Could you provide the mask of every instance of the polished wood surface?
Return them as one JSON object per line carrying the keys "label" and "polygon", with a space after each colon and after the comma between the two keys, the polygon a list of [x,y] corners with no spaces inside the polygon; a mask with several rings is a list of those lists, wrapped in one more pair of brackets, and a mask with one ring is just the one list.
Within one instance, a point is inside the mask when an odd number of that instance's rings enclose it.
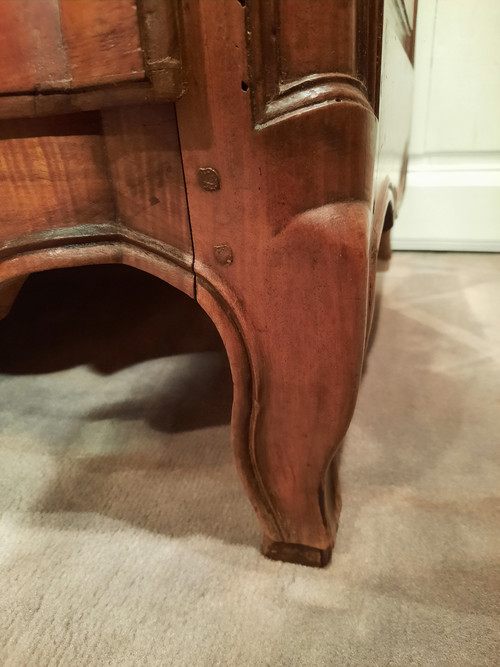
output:
{"label": "polished wood surface", "polygon": [[165,0],[3,0],[0,4],[0,118],[48,115],[157,100],[175,100],[182,92],[179,22],[176,2]]}
{"label": "polished wood surface", "polygon": [[[263,550],[269,557],[323,567],[330,559],[340,512],[338,465],[341,444],[353,414],[372,317],[376,263],[383,232],[391,227],[402,197],[409,125],[413,47],[411,2],[400,0],[319,0],[184,1],[177,3],[139,3],[143,18],[149,16],[148,38],[139,37],[150,55],[144,70],[152,80],[165,61],[182,73],[181,96],[174,104],[122,106],[80,96],[66,112],[81,104],[97,104],[100,110],[58,118],[5,120],[0,123],[5,215],[0,224],[0,270],[6,311],[24,277],[33,271],[91,263],[125,263],[157,275],[194,297],[216,323],[228,353],[234,382],[232,437],[237,466],[263,528]],[[83,38],[71,60],[85,77],[93,69],[85,65]],[[168,28],[166,41],[150,14],[160,8]],[[128,25],[110,14],[106,25],[118,35]],[[85,20],[84,3],[70,5],[76,21]],[[123,73],[134,71],[132,55],[119,63]],[[104,59],[97,75],[103,82],[109,63]],[[11,109],[11,116],[22,115],[19,104]],[[132,3],[125,2],[120,10],[127,14]]]}
{"label": "polished wood surface", "polygon": [[111,81],[115,83],[130,80],[141,80],[145,74],[138,27],[136,6],[134,0],[106,0],[106,4],[87,0],[59,0],[59,9],[62,35],[65,48],[64,54],[69,72],[70,84],[72,88],[94,86]]}
{"label": "polished wood surface", "polygon": [[40,119],[0,121],[0,239],[7,240],[30,232],[113,220],[114,212],[113,192],[107,175],[106,157],[100,131],[100,119],[98,115],[73,115]]}
{"label": "polished wood surface", "polygon": [[63,49],[57,1],[53,0],[49,2],[32,2],[28,0],[7,0],[0,4],[0,92],[5,93],[18,93],[33,90],[38,86],[47,87],[67,79],[66,65],[61,55]]}
{"label": "polished wood surface", "polygon": [[[265,551],[270,555],[301,560],[318,565],[328,560],[335,530],[328,507],[328,468],[351,419],[360,376],[366,335],[368,264],[373,165],[376,137],[376,119],[369,106],[341,88],[329,102],[310,106],[306,89],[304,107],[285,112],[255,131],[247,94],[239,84],[241,77],[254,85],[244,59],[235,58],[202,74],[194,69],[184,97],[178,103],[180,133],[193,237],[198,299],[216,321],[220,309],[232,316],[217,322],[223,338],[237,324],[242,349],[229,361],[240,368],[242,355],[248,359],[250,386],[235,387],[235,424],[242,420],[241,430],[234,430],[234,445],[247,488],[265,528]],[[186,1],[184,15],[187,44],[191,34],[201,34],[204,52],[198,63],[222,63],[229,46],[244,55],[246,39],[241,6],[201,3],[196,8]],[[197,181],[198,165],[210,165],[220,173],[220,190],[203,192]],[[231,250],[231,263],[214,262],[214,249],[224,244]],[[199,118],[197,100],[205,94],[208,108],[217,111],[208,118]],[[195,125],[212,138],[205,149],[192,139]],[[214,313],[213,291],[220,303]],[[215,33],[217,40],[203,37]]]}
{"label": "polished wood surface", "polygon": [[150,105],[137,107],[124,107],[102,111],[102,121],[105,146],[116,204],[116,217],[123,225],[163,242],[189,255],[192,251],[191,237],[184,185],[184,181],[174,105]]}

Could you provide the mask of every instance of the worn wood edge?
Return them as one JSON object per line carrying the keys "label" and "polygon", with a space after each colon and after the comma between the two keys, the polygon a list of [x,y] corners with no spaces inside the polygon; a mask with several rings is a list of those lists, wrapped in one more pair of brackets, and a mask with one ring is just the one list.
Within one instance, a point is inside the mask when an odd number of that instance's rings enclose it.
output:
{"label": "worn wood edge", "polygon": [[8,256],[13,252],[24,252],[63,245],[103,242],[121,242],[135,246],[169,260],[180,267],[192,271],[192,255],[182,251],[164,242],[155,240],[146,235],[113,222],[84,225],[69,228],[61,228],[44,231],[34,232],[0,243],[0,260]]}
{"label": "worn wood edge", "polygon": [[264,536],[261,549],[264,556],[272,560],[281,561],[311,567],[322,568],[329,564],[332,554],[333,546],[321,549],[300,544],[295,544],[273,541]]}
{"label": "worn wood edge", "polygon": [[[264,522],[273,528],[273,539],[280,541],[284,540],[270,497],[258,469],[256,458],[255,435],[255,427],[259,412],[258,393],[259,379],[255,365],[252,360],[258,352],[251,347],[250,338],[245,335],[244,317],[241,305],[236,297],[207,266],[195,261],[196,289],[196,299],[214,323],[223,341],[229,360],[233,381],[233,397],[231,427],[231,442],[238,472],[258,517],[265,513]],[[256,496],[262,501],[258,506],[253,500]]]}
{"label": "worn wood edge", "polygon": [[334,455],[326,471],[324,482],[318,493],[324,496],[323,513],[330,519],[331,541],[325,548],[321,548],[300,544],[275,541],[264,534],[261,549],[263,555],[272,560],[276,560],[313,567],[322,568],[327,566],[331,560],[338,530],[342,501],[340,490],[339,473],[340,456],[342,448],[342,442]]}
{"label": "worn wood edge", "polygon": [[0,283],[36,272],[59,268],[97,264],[126,264],[156,276],[193,298],[195,294],[191,257],[174,249],[166,244],[154,241],[145,235],[122,228],[118,225],[111,223],[104,225],[86,225],[71,229],[62,229],[30,234],[3,244],[0,250]]}
{"label": "worn wood edge", "polygon": [[[335,440],[339,443],[325,462],[325,473],[317,491],[322,519],[327,536],[321,545],[297,544],[287,540],[282,528],[279,513],[271,500],[271,495],[260,472],[257,451],[257,438],[260,408],[261,380],[258,370],[260,355],[255,336],[251,334],[252,326],[242,304],[235,293],[207,266],[196,259],[194,267],[196,278],[196,299],[210,317],[218,329],[228,354],[234,384],[232,430],[232,445],[238,469],[244,485],[264,531],[263,553],[270,558],[319,567],[327,565],[330,559],[338,527],[341,503],[338,478],[339,452],[355,407],[355,399],[349,411],[350,416]],[[369,205],[365,202],[342,202],[333,204],[351,207],[362,205],[363,217],[367,221],[366,234],[366,255],[368,276],[368,253],[371,213]],[[254,502],[254,498],[259,498],[259,503]]]}
{"label": "worn wood edge", "polygon": [[18,117],[37,117],[65,113],[71,113],[125,105],[133,105],[151,103],[173,102],[183,95],[183,84],[180,61],[172,60],[164,63],[161,71],[153,71],[151,81],[146,81],[95,87],[84,89],[53,92],[42,92],[31,94],[0,94],[0,119],[6,119]]}
{"label": "worn wood edge", "polygon": [[144,57],[144,64],[147,78],[152,84],[157,93],[163,96],[174,90],[177,98],[182,94],[183,88],[181,53],[181,37],[179,9],[177,3],[166,0],[136,0],[138,24],[140,33]]}
{"label": "worn wood edge", "polygon": [[373,113],[374,111],[364,91],[362,82],[353,77],[331,73],[329,74],[312,75],[286,85],[282,88],[283,92],[277,97],[266,104],[262,116],[258,118],[254,126],[257,131],[279,122],[286,120],[295,115],[313,111],[317,109],[344,103],[356,104]]}

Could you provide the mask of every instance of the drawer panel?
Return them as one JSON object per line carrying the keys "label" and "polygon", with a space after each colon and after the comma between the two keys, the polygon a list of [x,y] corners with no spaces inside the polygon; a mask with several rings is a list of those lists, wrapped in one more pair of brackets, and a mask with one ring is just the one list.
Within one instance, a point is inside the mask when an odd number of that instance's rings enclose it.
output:
{"label": "drawer panel", "polygon": [[148,101],[177,99],[182,91],[182,83],[177,3],[165,0],[6,0],[0,3],[0,117],[35,116],[74,111],[84,111],[130,103],[134,104]]}
{"label": "drawer panel", "polygon": [[60,0],[59,5],[62,32],[70,78],[70,87],[75,88],[93,86],[111,82],[116,83],[128,80],[142,80],[145,75],[145,69],[140,41],[136,6],[133,0],[80,1],[70,0]]}
{"label": "drawer panel", "polygon": [[172,248],[186,266],[192,264],[192,247],[174,103],[131,106],[101,111],[36,118],[19,118],[0,121],[0,257],[13,245],[55,233],[64,236],[63,230],[79,228],[88,236],[101,234],[103,228],[136,233]]}

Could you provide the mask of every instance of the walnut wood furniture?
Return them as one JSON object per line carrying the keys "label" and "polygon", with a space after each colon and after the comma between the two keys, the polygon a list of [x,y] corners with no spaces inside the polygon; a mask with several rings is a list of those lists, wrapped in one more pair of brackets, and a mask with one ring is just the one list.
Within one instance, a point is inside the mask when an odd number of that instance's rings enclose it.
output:
{"label": "walnut wood furniture", "polygon": [[194,298],[216,323],[229,355],[234,385],[232,438],[238,469],[264,530],[263,552],[270,557],[322,567],[330,560],[340,506],[337,479],[337,454],[354,409],[372,313],[376,260],[383,230],[390,228],[401,200],[410,117],[415,9],[412,0],[78,0],[4,0],[0,5],[0,314],[5,315],[26,277],[35,271],[100,263],[124,263],[155,275]]}

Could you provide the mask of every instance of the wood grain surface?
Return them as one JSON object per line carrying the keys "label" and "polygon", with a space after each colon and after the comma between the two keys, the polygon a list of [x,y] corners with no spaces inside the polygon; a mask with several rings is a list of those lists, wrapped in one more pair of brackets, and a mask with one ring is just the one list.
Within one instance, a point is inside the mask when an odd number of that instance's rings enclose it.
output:
{"label": "wood grain surface", "polygon": [[168,104],[113,109],[102,112],[104,133],[111,177],[116,199],[118,221],[131,228],[144,233],[155,239],[165,242],[182,251],[192,253],[192,247],[174,105]]}
{"label": "wood grain surface", "polygon": [[183,92],[182,66],[180,55],[181,31],[177,3],[166,0],[3,0],[0,4],[0,118],[40,116],[90,110],[115,106],[177,99]]}
{"label": "wood grain surface", "polygon": [[58,4],[58,0],[42,0],[41,2],[29,0],[4,0],[0,4],[0,93],[31,91],[36,87],[67,86],[69,77],[62,38]]}
{"label": "wood grain surface", "polygon": [[107,162],[100,127],[99,116],[74,115],[43,119],[28,119],[21,121],[0,121],[0,241],[38,230],[110,221],[116,216],[113,194],[109,181]]}
{"label": "wood grain surface", "polygon": [[[241,350],[234,352],[233,369],[247,356],[249,385],[235,386],[233,441],[239,468],[264,527],[264,550],[269,556],[321,565],[327,563],[334,540],[336,509],[329,501],[336,493],[329,487],[329,467],[348,426],[355,405],[367,329],[369,254],[376,120],[369,107],[348,100],[333,104],[301,107],[259,131],[253,129],[250,100],[252,78],[247,69],[244,10],[238,3],[184,3],[184,23],[187,35],[200,36],[204,51],[193,67],[186,94],[177,105],[195,255],[198,300],[217,321],[223,337],[232,340],[227,349],[238,347],[233,329],[237,327]],[[198,168],[212,166],[220,175],[220,190],[204,191],[197,180]],[[214,261],[219,247],[226,246],[230,261]],[[210,110],[208,117],[198,115],[201,98],[201,105]],[[250,92],[242,89],[241,80],[250,82]],[[196,140],[204,130],[207,138],[203,143]],[[222,317],[214,304],[231,316]],[[299,12],[294,30],[300,30]]]}
{"label": "wood grain surface", "polygon": [[[267,556],[320,567],[330,561],[341,505],[338,477],[339,451],[354,410],[373,311],[375,271],[381,236],[391,225],[402,197],[411,101],[412,32],[403,0],[372,0],[317,1],[271,0],[264,2],[185,0],[179,3],[181,21],[172,6],[157,13],[151,0],[142,3],[141,35],[152,16],[163,16],[174,28],[161,45],[157,27],[149,25],[144,73],[140,74],[138,45],[134,33],[135,5],[130,0],[102,2],[63,0],[60,6],[63,31],[76,31],[67,39],[68,67],[42,68],[48,82],[67,75],[80,86],[160,72],[160,87],[174,81],[186,93],[174,104],[122,106],[131,98],[81,98],[71,95],[19,95],[6,113],[51,114],[47,118],[0,121],[0,305],[6,313],[24,277],[34,271],[88,264],[121,262],[158,276],[195,298],[217,325],[230,359],[234,388],[232,439],[238,469],[263,527],[263,551]],[[17,34],[17,58],[27,66],[17,84],[12,56],[7,47],[4,77],[12,85],[31,86],[40,72],[30,67],[35,51]],[[115,108],[64,116],[53,115],[61,103],[66,111],[94,103]],[[56,3],[45,0],[48,36]],[[20,32],[18,10],[8,10],[13,31]],[[95,62],[87,57],[95,38]],[[181,60],[186,65],[182,82],[179,76]],[[105,5],[110,10],[102,20],[99,13]]]}
{"label": "wood grain surface", "polygon": [[102,84],[110,81],[117,82],[144,79],[144,67],[142,50],[140,43],[136,4],[134,0],[80,0],[59,0],[59,7],[63,37],[71,78],[71,86],[76,88]]}

